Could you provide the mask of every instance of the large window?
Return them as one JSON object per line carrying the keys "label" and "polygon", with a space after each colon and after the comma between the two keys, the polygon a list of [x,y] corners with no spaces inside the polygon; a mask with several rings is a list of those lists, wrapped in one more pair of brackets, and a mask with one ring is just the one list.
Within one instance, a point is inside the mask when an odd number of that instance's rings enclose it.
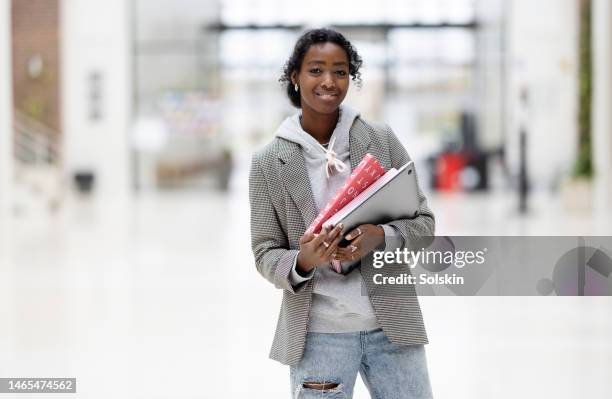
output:
{"label": "large window", "polygon": [[318,26],[332,24],[412,24],[416,23],[437,24],[443,23],[458,24],[465,24],[474,20],[475,0],[382,0],[374,2],[358,2],[347,0],[334,1],[322,0],[313,0],[302,3],[288,2],[281,0],[222,0],[221,5],[221,22],[229,26],[250,25],[314,25]]}

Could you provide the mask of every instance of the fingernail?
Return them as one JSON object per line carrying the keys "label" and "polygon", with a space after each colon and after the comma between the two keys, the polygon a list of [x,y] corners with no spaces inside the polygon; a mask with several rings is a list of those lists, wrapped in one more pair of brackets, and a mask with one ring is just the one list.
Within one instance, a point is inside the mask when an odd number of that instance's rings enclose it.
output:
{"label": "fingernail", "polygon": [[347,241],[348,240],[351,240],[352,239],[352,235],[350,234],[346,236]]}

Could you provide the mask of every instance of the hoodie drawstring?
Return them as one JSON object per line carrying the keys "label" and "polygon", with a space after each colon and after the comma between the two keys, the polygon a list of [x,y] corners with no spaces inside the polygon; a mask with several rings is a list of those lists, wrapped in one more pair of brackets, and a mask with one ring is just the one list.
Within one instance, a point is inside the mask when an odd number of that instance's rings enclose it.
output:
{"label": "hoodie drawstring", "polygon": [[[330,177],[330,172],[343,172],[347,166],[343,162],[336,158],[337,154],[333,149],[333,146],[335,142],[336,137],[333,137],[330,142],[328,148],[326,148],[318,142],[317,144],[324,150],[326,159],[327,160],[326,171],[325,169],[327,180]],[[331,173],[332,175],[336,173]]]}

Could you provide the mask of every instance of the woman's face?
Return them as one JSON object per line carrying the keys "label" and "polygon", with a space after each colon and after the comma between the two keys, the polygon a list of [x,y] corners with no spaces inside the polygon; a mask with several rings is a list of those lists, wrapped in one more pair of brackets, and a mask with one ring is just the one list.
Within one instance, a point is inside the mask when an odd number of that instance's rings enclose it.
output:
{"label": "woman's face", "polygon": [[344,49],[335,43],[327,42],[312,45],[305,54],[299,73],[294,73],[293,83],[298,83],[301,97],[301,103],[303,111],[313,111],[317,113],[328,114],[335,112],[344,99],[348,91],[350,75],[347,55]]}

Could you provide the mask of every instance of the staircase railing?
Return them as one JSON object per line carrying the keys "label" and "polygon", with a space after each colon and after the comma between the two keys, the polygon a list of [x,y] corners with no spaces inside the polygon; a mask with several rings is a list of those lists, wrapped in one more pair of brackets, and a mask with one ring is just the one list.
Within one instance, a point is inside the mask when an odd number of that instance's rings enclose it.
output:
{"label": "staircase railing", "polygon": [[14,121],[14,143],[13,152],[16,161],[22,164],[29,165],[58,165],[60,161],[60,148],[57,142],[59,135],[54,130],[43,124],[27,116],[21,112],[16,111]]}
{"label": "staircase railing", "polygon": [[16,214],[30,213],[42,208],[54,212],[59,208],[63,197],[63,185],[61,167],[61,150],[58,142],[59,134],[52,129],[20,112],[15,111],[14,118],[13,153],[14,159],[14,180],[16,191],[14,207]]}

